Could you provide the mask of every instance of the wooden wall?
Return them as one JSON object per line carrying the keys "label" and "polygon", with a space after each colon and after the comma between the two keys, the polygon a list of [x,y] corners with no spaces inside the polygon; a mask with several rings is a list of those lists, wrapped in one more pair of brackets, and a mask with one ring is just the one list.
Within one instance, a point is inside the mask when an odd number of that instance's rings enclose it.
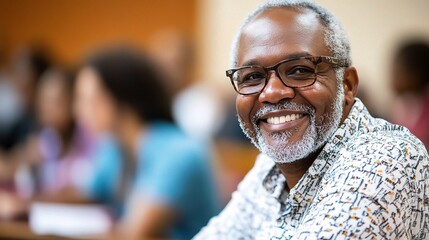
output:
{"label": "wooden wall", "polygon": [[147,42],[151,35],[159,30],[175,28],[182,30],[195,37],[197,0],[127,0],[123,1],[83,0],[0,0],[0,35],[10,51],[28,43],[36,41],[48,46],[60,59],[66,62],[77,62],[85,52],[98,46],[117,41],[142,45]]}

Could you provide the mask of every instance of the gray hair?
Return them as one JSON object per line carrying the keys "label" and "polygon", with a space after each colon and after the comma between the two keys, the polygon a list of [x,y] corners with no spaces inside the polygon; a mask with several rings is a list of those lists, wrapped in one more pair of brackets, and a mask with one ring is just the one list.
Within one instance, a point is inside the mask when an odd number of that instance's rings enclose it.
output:
{"label": "gray hair", "polygon": [[[234,68],[238,66],[238,62],[237,60],[240,37],[245,27],[259,14],[270,8],[281,8],[304,9],[308,9],[316,14],[325,28],[324,39],[333,57],[344,59],[347,65],[350,66],[352,62],[351,57],[350,43],[347,34],[335,16],[327,10],[314,2],[307,0],[268,0],[268,1],[260,5],[254,12],[247,16],[247,17],[241,26],[234,39],[232,44],[231,57],[231,64]],[[344,73],[344,68],[336,68],[336,76],[338,81],[342,81]]]}

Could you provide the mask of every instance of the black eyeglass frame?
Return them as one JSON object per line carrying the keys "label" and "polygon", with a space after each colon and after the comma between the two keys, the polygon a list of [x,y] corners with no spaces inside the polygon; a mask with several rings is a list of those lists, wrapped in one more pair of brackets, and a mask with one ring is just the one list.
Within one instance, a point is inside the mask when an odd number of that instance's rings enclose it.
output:
{"label": "black eyeglass frame", "polygon": [[[230,78],[230,81],[234,89],[238,94],[243,95],[249,95],[258,94],[262,92],[265,88],[268,81],[269,74],[267,73],[270,71],[275,71],[275,72],[283,84],[288,87],[293,88],[298,88],[307,87],[312,85],[316,82],[317,78],[317,72],[315,72],[315,77],[312,83],[307,85],[298,87],[294,86],[288,86],[280,76],[278,72],[278,67],[282,64],[286,62],[304,59],[309,60],[315,65],[315,70],[317,69],[317,65],[322,62],[328,63],[335,67],[347,67],[349,66],[348,62],[344,59],[342,59],[330,56],[303,56],[301,57],[296,57],[283,60],[279,62],[272,66],[267,67],[257,66],[259,65],[243,66],[243,67],[226,70],[226,76]],[[265,80],[264,85],[261,90],[253,93],[240,93],[234,83],[233,77],[234,73],[240,70],[251,68],[253,68],[256,67],[264,69],[267,74]]]}

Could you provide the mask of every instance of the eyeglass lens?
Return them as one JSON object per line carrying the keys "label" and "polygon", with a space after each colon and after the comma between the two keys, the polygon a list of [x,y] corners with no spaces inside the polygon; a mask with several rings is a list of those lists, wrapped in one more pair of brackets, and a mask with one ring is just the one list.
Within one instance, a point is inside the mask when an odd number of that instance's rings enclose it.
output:
{"label": "eyeglass lens", "polygon": [[[316,79],[317,70],[315,64],[311,61],[307,59],[298,59],[283,62],[273,67],[266,69],[258,66],[246,67],[237,70],[232,76],[234,86],[239,93],[246,94],[250,94],[260,92],[265,86],[266,82],[268,79],[268,70],[275,70],[282,81],[286,86],[293,87],[305,87],[313,84]],[[318,69],[320,64],[316,65]]]}

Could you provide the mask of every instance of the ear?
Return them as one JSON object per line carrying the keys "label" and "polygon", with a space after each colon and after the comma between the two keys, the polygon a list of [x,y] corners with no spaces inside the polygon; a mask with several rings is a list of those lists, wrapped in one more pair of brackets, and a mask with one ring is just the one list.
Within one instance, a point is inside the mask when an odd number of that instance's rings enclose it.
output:
{"label": "ear", "polygon": [[359,78],[355,67],[347,67],[344,73],[343,83],[345,98],[345,103],[344,103],[346,107],[351,107],[354,103],[358,88],[359,82]]}

